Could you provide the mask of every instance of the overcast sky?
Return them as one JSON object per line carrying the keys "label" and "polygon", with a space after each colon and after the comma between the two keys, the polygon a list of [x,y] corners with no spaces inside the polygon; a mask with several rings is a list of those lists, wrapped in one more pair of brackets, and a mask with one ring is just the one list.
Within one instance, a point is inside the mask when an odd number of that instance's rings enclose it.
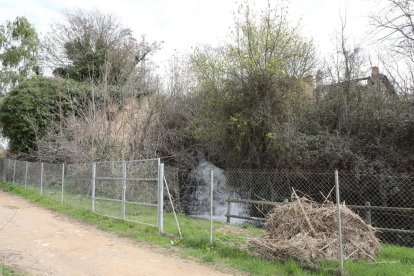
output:
{"label": "overcast sky", "polygon": [[[144,33],[148,41],[156,40],[164,42],[162,48],[155,58],[157,63],[162,67],[174,52],[185,53],[190,51],[192,47],[204,43],[216,45],[225,40],[229,32],[239,2],[234,0],[96,0],[0,0],[0,21],[12,20],[17,16],[25,16],[34,24],[41,36],[47,33],[50,24],[61,19],[63,10],[76,8],[89,9],[96,8],[104,12],[110,12],[119,18],[124,25],[131,28],[138,38]],[[340,25],[340,14],[346,11],[348,32],[356,42],[364,42],[366,47],[369,27],[368,15],[378,9],[378,1],[372,0],[291,0],[289,6],[289,20],[293,22],[300,22],[302,34],[313,39],[320,52],[325,55],[333,51],[334,47],[334,34]],[[267,0],[250,1],[259,8],[267,5]],[[270,1],[275,4],[276,0]]]}

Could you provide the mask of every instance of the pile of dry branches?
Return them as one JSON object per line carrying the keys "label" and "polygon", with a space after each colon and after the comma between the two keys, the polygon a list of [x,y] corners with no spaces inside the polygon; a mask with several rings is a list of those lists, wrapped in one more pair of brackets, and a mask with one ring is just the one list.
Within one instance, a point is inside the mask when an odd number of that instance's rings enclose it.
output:
{"label": "pile of dry branches", "polygon": [[[293,191],[292,202],[276,206],[265,222],[265,234],[260,238],[252,239],[248,240],[248,246],[253,249],[258,253],[266,257],[284,260],[294,259],[303,262],[311,262],[317,260],[337,260],[339,256],[338,235],[337,212],[336,206],[331,202],[326,202],[323,204],[318,204],[304,197],[300,198]],[[373,256],[379,248],[379,242],[372,227],[368,225],[356,214],[344,205],[341,205],[341,214],[344,258],[352,260],[362,260],[373,259]]]}

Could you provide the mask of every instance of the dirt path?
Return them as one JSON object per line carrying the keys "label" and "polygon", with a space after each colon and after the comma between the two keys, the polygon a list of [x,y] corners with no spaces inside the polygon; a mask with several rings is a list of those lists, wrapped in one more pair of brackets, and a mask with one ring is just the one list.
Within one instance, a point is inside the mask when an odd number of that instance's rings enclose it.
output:
{"label": "dirt path", "polygon": [[22,199],[0,191],[0,262],[16,266],[32,275],[158,275],[224,275],[191,261],[183,260],[168,256],[149,248],[140,248],[140,246],[129,241],[80,223],[64,216],[35,206]]}

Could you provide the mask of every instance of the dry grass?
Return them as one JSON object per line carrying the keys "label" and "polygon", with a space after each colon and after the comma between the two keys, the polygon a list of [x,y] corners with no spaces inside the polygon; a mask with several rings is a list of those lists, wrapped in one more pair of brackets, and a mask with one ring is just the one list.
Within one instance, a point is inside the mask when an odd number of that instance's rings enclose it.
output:
{"label": "dry grass", "polygon": [[[294,192],[294,201],[283,205],[276,206],[272,212],[268,217],[265,224],[265,234],[260,238],[256,238],[248,240],[248,246],[263,256],[283,260],[295,259],[301,262],[311,262],[319,260],[337,260],[339,256],[338,249],[338,231],[336,207],[332,202],[326,202],[323,204],[318,204],[304,197],[298,198]],[[356,214],[344,205],[341,205],[341,215],[343,239],[344,258],[351,260],[372,260],[380,245],[378,240],[372,227],[368,225]]]}

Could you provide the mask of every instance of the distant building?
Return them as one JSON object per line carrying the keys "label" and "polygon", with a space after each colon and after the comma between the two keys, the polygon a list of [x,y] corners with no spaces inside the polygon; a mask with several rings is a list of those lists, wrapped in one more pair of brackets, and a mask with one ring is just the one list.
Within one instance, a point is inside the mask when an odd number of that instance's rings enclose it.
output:
{"label": "distant building", "polygon": [[320,73],[316,75],[315,82],[314,96],[317,98],[325,97],[329,93],[331,93],[338,90],[342,90],[351,87],[355,90],[359,91],[362,93],[368,93],[380,96],[387,98],[393,98],[398,97],[395,89],[390,81],[386,75],[379,73],[379,67],[375,66],[371,68],[371,75],[366,77],[351,80],[338,83],[330,84],[322,84],[322,78]]}

